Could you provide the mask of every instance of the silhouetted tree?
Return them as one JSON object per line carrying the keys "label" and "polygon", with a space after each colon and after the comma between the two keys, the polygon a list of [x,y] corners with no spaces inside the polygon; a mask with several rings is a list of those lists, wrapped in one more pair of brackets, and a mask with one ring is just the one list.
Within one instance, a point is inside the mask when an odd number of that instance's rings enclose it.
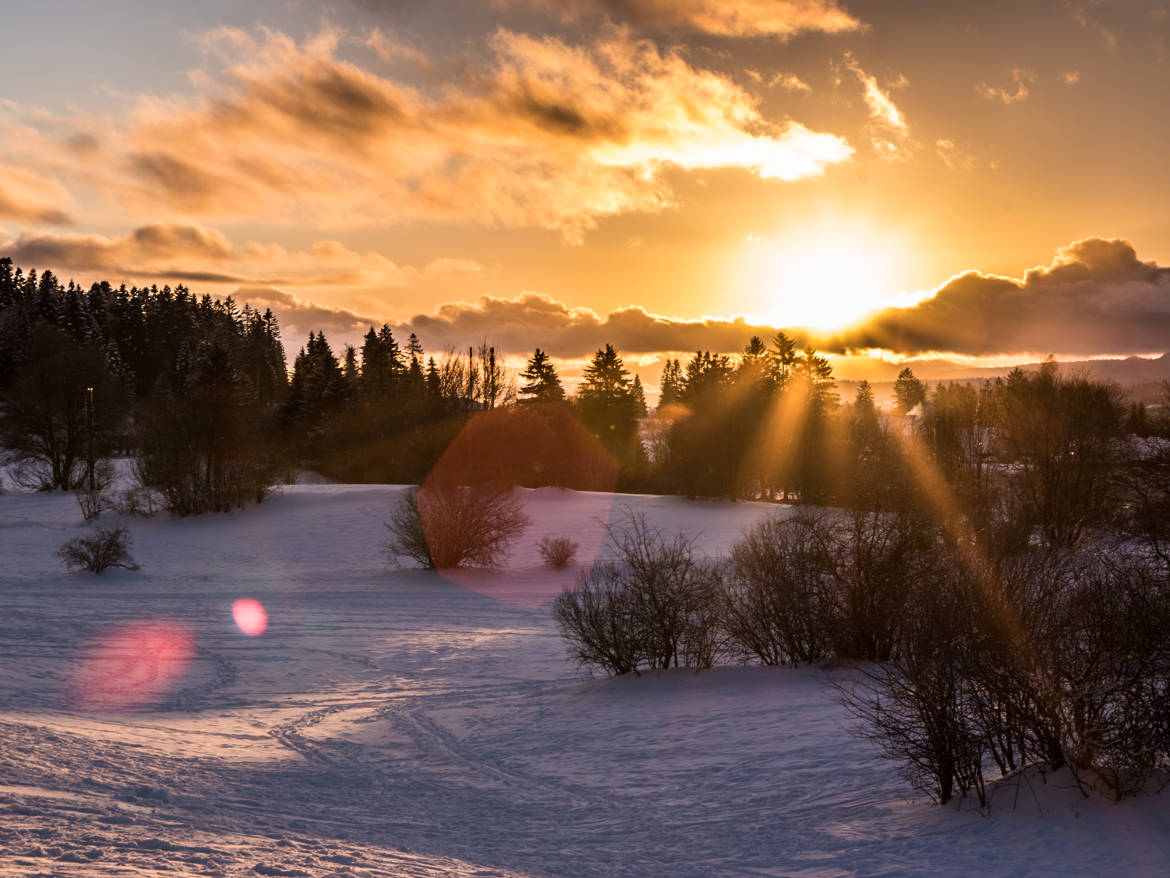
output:
{"label": "silhouetted tree", "polygon": [[681,397],[684,383],[682,370],[679,360],[667,358],[665,363],[660,381],[660,393],[658,407],[660,411],[679,401]]}
{"label": "silhouetted tree", "polygon": [[122,422],[126,405],[120,388],[107,370],[106,357],[94,346],[76,344],[65,331],[44,323],[36,323],[28,340],[22,361],[3,396],[0,411],[0,445],[6,449],[16,482],[41,489],[68,489],[82,484],[88,460],[91,474],[96,457],[107,455]]}
{"label": "silhouetted tree", "polygon": [[618,460],[627,461],[638,454],[635,448],[638,415],[635,401],[632,395],[630,377],[613,345],[606,344],[605,348],[597,351],[586,368],[575,401],[575,406],[583,423]]}
{"label": "silhouetted tree", "polygon": [[649,412],[643,386],[640,377],[635,374],[631,387],[631,394],[634,405],[635,413],[638,418],[643,418],[647,416]]}
{"label": "silhouetted tree", "polygon": [[1078,540],[1086,528],[1100,521],[1113,504],[1111,488],[1116,456],[1116,443],[1121,435],[1122,410],[1118,388],[1082,377],[1063,377],[1054,362],[1048,361],[1038,372],[1030,374],[1016,369],[994,387],[995,438],[1001,458],[1015,466],[1009,484],[1017,507],[1029,522],[1039,526],[1045,540],[1051,544],[1070,545]]}
{"label": "silhouetted tree", "polygon": [[902,415],[906,415],[926,401],[926,389],[922,382],[916,378],[910,367],[906,367],[901,370],[894,384],[894,390],[897,412]]}
{"label": "silhouetted tree", "polygon": [[559,402],[565,400],[565,394],[555,367],[548,355],[537,347],[520,375],[524,382],[519,391],[522,402],[541,403]]}

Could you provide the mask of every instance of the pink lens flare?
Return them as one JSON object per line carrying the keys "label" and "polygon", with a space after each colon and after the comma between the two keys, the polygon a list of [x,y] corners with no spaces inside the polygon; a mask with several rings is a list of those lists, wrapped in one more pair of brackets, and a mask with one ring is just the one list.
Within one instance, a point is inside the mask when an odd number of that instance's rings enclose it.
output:
{"label": "pink lens flare", "polygon": [[266,630],[268,622],[266,611],[260,602],[251,598],[241,598],[234,602],[232,610],[233,619],[241,631],[248,636],[258,636]]}
{"label": "pink lens flare", "polygon": [[170,690],[184,675],[194,654],[194,638],[186,628],[178,624],[157,622],[136,622],[119,626],[90,646],[85,652],[73,679],[71,689],[74,701],[85,710],[116,710],[149,705]]}

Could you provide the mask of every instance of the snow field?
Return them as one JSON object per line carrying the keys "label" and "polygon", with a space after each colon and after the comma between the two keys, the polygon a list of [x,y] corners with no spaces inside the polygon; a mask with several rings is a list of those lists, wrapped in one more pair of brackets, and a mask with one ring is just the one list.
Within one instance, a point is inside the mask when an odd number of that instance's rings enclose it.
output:
{"label": "snow field", "polygon": [[[1115,803],[1082,799],[1057,777],[1030,776],[1001,785],[991,815],[923,803],[867,743],[852,736],[818,669],[725,668],[593,681],[568,664],[546,605],[578,572],[543,569],[535,544],[544,533],[578,540],[582,563],[597,555],[605,525],[628,505],[665,530],[688,529],[707,552],[724,551],[746,526],[785,507],[541,490],[523,492],[533,524],[501,571],[451,575],[390,569],[382,551],[385,520],[403,488],[316,484],[290,486],[264,504],[224,517],[128,519],[141,572],[66,575],[52,552],[85,529],[71,495],[0,494],[0,873],[8,875],[723,876],[1170,874],[1170,795]],[[189,639],[189,660],[160,646],[144,656],[108,643],[142,625],[163,625]],[[232,604],[243,596],[258,599],[267,611],[268,630],[250,638],[233,623]]]}

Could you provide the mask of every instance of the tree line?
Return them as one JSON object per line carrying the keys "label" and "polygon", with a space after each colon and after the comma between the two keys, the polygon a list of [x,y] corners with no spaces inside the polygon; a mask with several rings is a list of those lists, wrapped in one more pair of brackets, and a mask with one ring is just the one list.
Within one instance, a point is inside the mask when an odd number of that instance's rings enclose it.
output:
{"label": "tree line", "polygon": [[103,459],[116,449],[135,454],[144,480],[167,489],[167,506],[180,513],[230,508],[256,496],[294,467],[314,468],[343,481],[420,483],[446,455],[467,482],[481,476],[534,487],[545,484],[887,509],[920,503],[925,461],[935,482],[990,528],[993,504],[1015,503],[1057,540],[1072,541],[1111,505],[1114,463],[1126,431],[1159,432],[1161,423],[1143,410],[1126,412],[1116,387],[1058,373],[1055,365],[989,382],[925,387],[907,368],[895,383],[896,417],[878,410],[869,384],[861,382],[854,402],[842,404],[829,359],[780,332],[767,341],[752,337],[737,356],[699,350],[686,361],[667,359],[655,417],[650,418],[644,389],[612,344],[595,351],[573,395],[567,394],[550,353],[537,347],[517,375],[489,343],[428,354],[414,333],[400,341],[389,325],[370,329],[359,346],[335,352],[323,332],[313,332],[288,364],[278,322],[273,312],[168,287],[65,286],[50,272],[25,272],[0,258],[0,436],[18,480],[42,488],[95,487]]}

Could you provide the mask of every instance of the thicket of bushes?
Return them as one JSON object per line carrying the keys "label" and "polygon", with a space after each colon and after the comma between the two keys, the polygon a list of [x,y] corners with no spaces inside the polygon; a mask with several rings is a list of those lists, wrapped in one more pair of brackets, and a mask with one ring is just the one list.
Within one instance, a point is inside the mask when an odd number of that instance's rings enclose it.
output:
{"label": "thicket of bushes", "polygon": [[859,731],[897,762],[912,785],[944,803],[956,795],[973,795],[984,804],[988,774],[1008,774],[1030,765],[1069,769],[1084,790],[1096,789],[1120,799],[1170,778],[1170,576],[1144,544],[1131,542],[1105,553],[1027,544],[1010,551],[953,539],[924,519],[901,513],[803,513],[769,519],[749,530],[723,560],[700,559],[686,535],[665,536],[636,515],[610,530],[614,560],[596,565],[577,587],[558,596],[552,611],[574,661],[613,675],[670,667],[707,668],[722,661],[782,665],[849,659],[845,669],[832,672],[837,695],[859,722]]}

